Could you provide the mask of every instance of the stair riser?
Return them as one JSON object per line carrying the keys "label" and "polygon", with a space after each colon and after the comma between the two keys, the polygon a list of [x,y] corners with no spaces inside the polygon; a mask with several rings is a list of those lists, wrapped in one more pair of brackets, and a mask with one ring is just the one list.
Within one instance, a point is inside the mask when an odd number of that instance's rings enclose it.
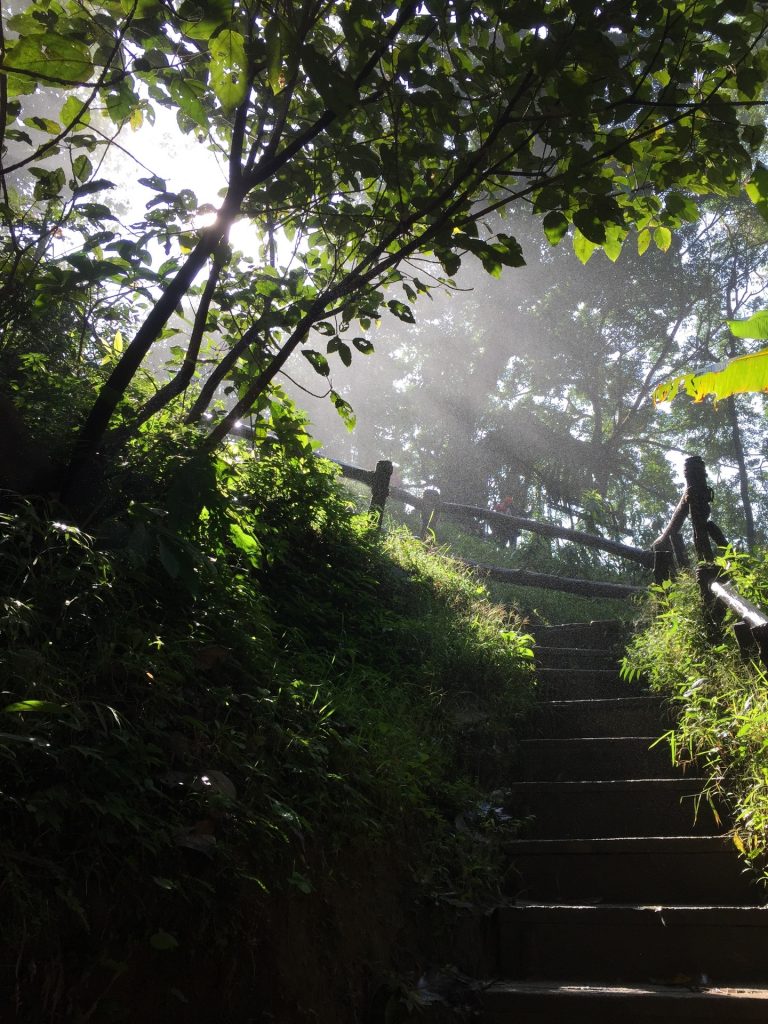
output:
{"label": "stair riser", "polygon": [[653,698],[623,698],[608,705],[595,701],[596,707],[590,707],[588,702],[580,702],[570,706],[561,705],[553,707],[545,704],[537,708],[534,719],[534,728],[538,734],[549,738],[589,736],[621,736],[660,735],[671,726],[671,717],[660,701]]}
{"label": "stair riser", "polygon": [[592,670],[574,669],[568,670],[541,668],[536,677],[538,699],[542,701],[561,700],[613,699],[631,696],[641,696],[647,693],[637,682],[632,684],[622,681],[616,672],[605,670]]}
{"label": "stair riser", "polygon": [[537,647],[535,649],[535,666],[563,669],[596,669],[617,671],[617,658],[613,653],[605,651],[573,648]]}
{"label": "stair riser", "polygon": [[669,982],[682,975],[697,979],[705,975],[714,983],[726,978],[729,984],[765,982],[768,927],[691,926],[665,927],[659,914],[657,927],[603,926],[593,923],[589,928],[560,922],[549,924],[517,923],[509,913],[500,929],[500,969],[509,978],[542,979],[582,978],[607,983],[654,981]]}
{"label": "stair riser", "polygon": [[484,998],[480,1021],[484,1024],[737,1024],[765,1024],[768,1014],[765,1000],[758,1000],[745,1004],[741,1000],[735,1007],[726,1000],[716,1001],[711,1005],[680,1005],[678,1001],[664,1005],[647,1006],[633,1005],[624,998],[618,1006],[615,999],[590,1000],[589,1009],[580,1005],[582,1001],[568,1000],[564,998],[548,999],[530,997],[525,1000],[509,999],[499,1000],[491,1007]]}
{"label": "stair riser", "polygon": [[622,626],[616,623],[578,623],[553,626],[533,626],[530,630],[540,645],[548,647],[577,647],[608,650],[620,647],[624,631]]}
{"label": "stair riser", "polygon": [[626,836],[653,836],[712,835],[720,831],[710,807],[702,801],[696,816],[693,794],[681,800],[680,788],[674,787],[667,791],[643,791],[629,795],[625,792],[598,794],[592,792],[562,793],[539,792],[534,796],[512,798],[508,805],[511,815],[522,818],[532,815],[534,819],[522,834],[528,838],[554,839],[565,838],[606,838]]}
{"label": "stair riser", "polygon": [[665,991],[642,986],[640,991],[625,989],[613,990],[592,986],[575,990],[558,986],[528,989],[523,982],[520,988],[502,983],[489,986],[480,995],[484,1024],[530,1024],[610,1024],[679,1024],[729,1024],[759,1021],[764,1024],[768,1016],[768,1000],[763,993],[709,991],[705,993],[680,985]]}
{"label": "stair riser", "polygon": [[691,855],[657,853],[649,854],[617,854],[605,853],[583,854],[525,854],[511,857],[512,872],[509,889],[514,889],[515,875],[520,897],[535,901],[624,903],[653,905],[668,904],[697,904],[748,905],[760,902],[762,893],[743,872],[739,858],[724,845],[723,850]]}
{"label": "stair riser", "polygon": [[669,776],[671,765],[669,745],[664,741],[650,748],[653,739],[626,737],[621,739],[559,740],[526,740],[521,745],[522,780],[527,781],[554,781],[616,779],[663,778]]}

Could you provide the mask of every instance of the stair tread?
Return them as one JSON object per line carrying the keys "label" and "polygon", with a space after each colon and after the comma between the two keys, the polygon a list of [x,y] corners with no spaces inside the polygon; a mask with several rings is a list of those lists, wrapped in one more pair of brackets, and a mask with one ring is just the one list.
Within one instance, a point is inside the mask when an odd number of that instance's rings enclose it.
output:
{"label": "stair tread", "polygon": [[576,789],[600,791],[613,791],[667,788],[689,789],[698,786],[705,787],[706,781],[703,777],[691,776],[676,776],[665,778],[612,779],[592,780],[547,780],[517,781],[505,787],[511,792],[530,792],[537,789],[568,792]]}
{"label": "stair tread", "polygon": [[663,738],[663,733],[661,737],[654,735],[601,736],[553,737],[535,737],[528,739],[522,740],[520,744],[546,744],[581,743],[598,741],[614,743],[630,741],[636,742],[648,740],[649,744],[658,742],[659,738]]}
{"label": "stair tread", "polygon": [[554,674],[561,675],[565,674],[577,676],[591,676],[598,675],[604,677],[612,677],[616,679],[617,683],[628,688],[633,684],[622,681],[617,668],[606,667],[586,668],[582,668],[547,666],[541,666],[536,668],[536,674],[552,675]]}
{"label": "stair tread", "polygon": [[650,694],[635,695],[612,697],[578,698],[549,700],[542,700],[537,703],[537,709],[546,709],[550,707],[554,709],[574,707],[583,707],[592,706],[596,711],[601,707],[618,707],[630,705],[647,707],[664,703],[661,697]]}
{"label": "stair tread", "polygon": [[580,854],[593,853],[662,853],[676,854],[703,853],[715,850],[732,849],[732,844],[722,835],[683,835],[679,836],[640,836],[546,839],[510,839],[506,845],[509,850],[515,853],[576,853]]}
{"label": "stair tread", "polygon": [[566,647],[552,646],[539,642],[535,642],[534,647],[535,652],[543,651],[552,652],[556,652],[559,654],[570,654],[577,653],[585,655],[592,655],[602,657],[610,656],[613,653],[602,646],[593,647],[575,646]]}
{"label": "stair tread", "polygon": [[649,924],[667,927],[676,924],[695,924],[706,925],[715,917],[721,925],[724,920],[739,924],[752,923],[761,927],[768,925],[768,906],[743,904],[725,905],[683,904],[638,904],[599,902],[554,902],[518,900],[500,908],[504,913],[513,912],[516,917],[568,917],[584,926],[589,926],[595,918],[610,918],[610,923]]}
{"label": "stair tread", "polygon": [[683,985],[626,984],[617,985],[586,984],[563,982],[498,980],[484,987],[484,993],[495,994],[521,993],[526,994],[546,994],[587,997],[597,995],[609,999],[636,996],[652,999],[662,997],[675,1000],[693,999],[700,1000],[710,998],[768,1000],[768,987],[738,987],[706,986],[693,988]]}

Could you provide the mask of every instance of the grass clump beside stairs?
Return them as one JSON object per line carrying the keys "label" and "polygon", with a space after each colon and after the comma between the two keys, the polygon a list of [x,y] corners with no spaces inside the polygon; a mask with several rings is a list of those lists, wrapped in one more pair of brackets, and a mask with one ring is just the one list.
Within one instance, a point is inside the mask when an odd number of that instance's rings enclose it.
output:
{"label": "grass clump beside stairs", "polygon": [[[732,631],[727,628],[731,621],[730,612],[722,631],[715,630],[706,616],[697,583],[690,574],[681,574],[676,581],[652,588],[647,607],[649,619],[644,630],[633,639],[625,658],[623,672],[628,679],[643,675],[654,690],[670,696],[676,712],[676,725],[670,734],[673,757],[683,767],[694,762],[708,781],[704,796],[714,804],[727,807],[733,819],[733,840],[740,853],[767,879],[768,840],[768,679],[755,651],[753,660],[744,662]],[[743,596],[768,609],[768,555],[754,557],[728,550],[717,561]]]}
{"label": "grass clump beside stairs", "polygon": [[178,468],[172,452],[158,466],[155,492],[99,523],[92,537],[47,508],[7,499],[0,537],[0,618],[3,691],[0,703],[0,859],[4,929],[0,963],[9,964],[21,1019],[86,1019],[85,1000],[98,1020],[138,1019],[130,1004],[154,960],[184,955],[187,967],[162,975],[186,1022],[196,997],[190,962],[220,962],[245,973],[269,950],[271,907],[287,899],[322,905],[351,862],[363,865],[353,883],[362,887],[373,865],[385,861],[419,893],[462,900],[497,886],[501,822],[480,808],[503,780],[514,749],[517,724],[531,702],[530,641],[467,572],[402,531],[381,540],[366,517],[354,514],[330,467],[308,451],[250,453],[233,447],[225,456]]}

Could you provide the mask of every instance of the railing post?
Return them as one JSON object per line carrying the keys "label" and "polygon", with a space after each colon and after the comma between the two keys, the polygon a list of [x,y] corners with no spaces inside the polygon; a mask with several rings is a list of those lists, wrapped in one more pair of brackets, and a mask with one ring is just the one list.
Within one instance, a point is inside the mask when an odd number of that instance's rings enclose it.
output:
{"label": "railing post", "polygon": [[713,560],[713,552],[710,542],[707,524],[709,519],[711,507],[712,491],[708,484],[704,461],[698,456],[692,456],[685,460],[684,471],[687,488],[688,503],[694,538],[694,544],[697,556],[700,561],[708,563]]}
{"label": "railing post", "polygon": [[689,560],[686,551],[683,539],[679,531],[673,531],[670,537],[676,561],[678,567],[685,568],[689,566]]}
{"label": "railing post", "polygon": [[435,530],[440,504],[440,494],[439,490],[433,488],[429,488],[424,491],[422,498],[422,520],[420,538],[422,541],[426,539],[430,529]]}
{"label": "railing post", "polygon": [[768,669],[768,625],[759,625],[752,627],[751,632],[753,638],[757,645],[763,665]]}
{"label": "railing post", "polygon": [[671,548],[657,548],[653,549],[654,560],[653,565],[654,581],[658,586],[665,581],[674,578],[675,572],[675,561],[673,552]]}
{"label": "railing post", "polygon": [[377,461],[371,484],[372,497],[369,511],[369,515],[378,517],[378,530],[382,528],[384,510],[389,493],[390,480],[393,472],[393,462],[386,460]]}

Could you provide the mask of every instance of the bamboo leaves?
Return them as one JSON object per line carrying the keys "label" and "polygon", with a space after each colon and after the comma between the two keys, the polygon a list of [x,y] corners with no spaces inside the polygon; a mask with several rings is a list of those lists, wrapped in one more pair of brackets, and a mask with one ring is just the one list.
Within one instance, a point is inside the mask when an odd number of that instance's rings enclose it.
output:
{"label": "bamboo leaves", "polygon": [[[768,392],[768,347],[753,353],[739,356],[707,367],[701,371],[679,376],[658,386],[653,396],[655,404],[674,400],[681,388],[696,402],[700,402],[710,395],[717,402],[736,394]],[[768,311],[759,311],[747,319],[727,321],[734,336],[742,338],[768,339]]]}

